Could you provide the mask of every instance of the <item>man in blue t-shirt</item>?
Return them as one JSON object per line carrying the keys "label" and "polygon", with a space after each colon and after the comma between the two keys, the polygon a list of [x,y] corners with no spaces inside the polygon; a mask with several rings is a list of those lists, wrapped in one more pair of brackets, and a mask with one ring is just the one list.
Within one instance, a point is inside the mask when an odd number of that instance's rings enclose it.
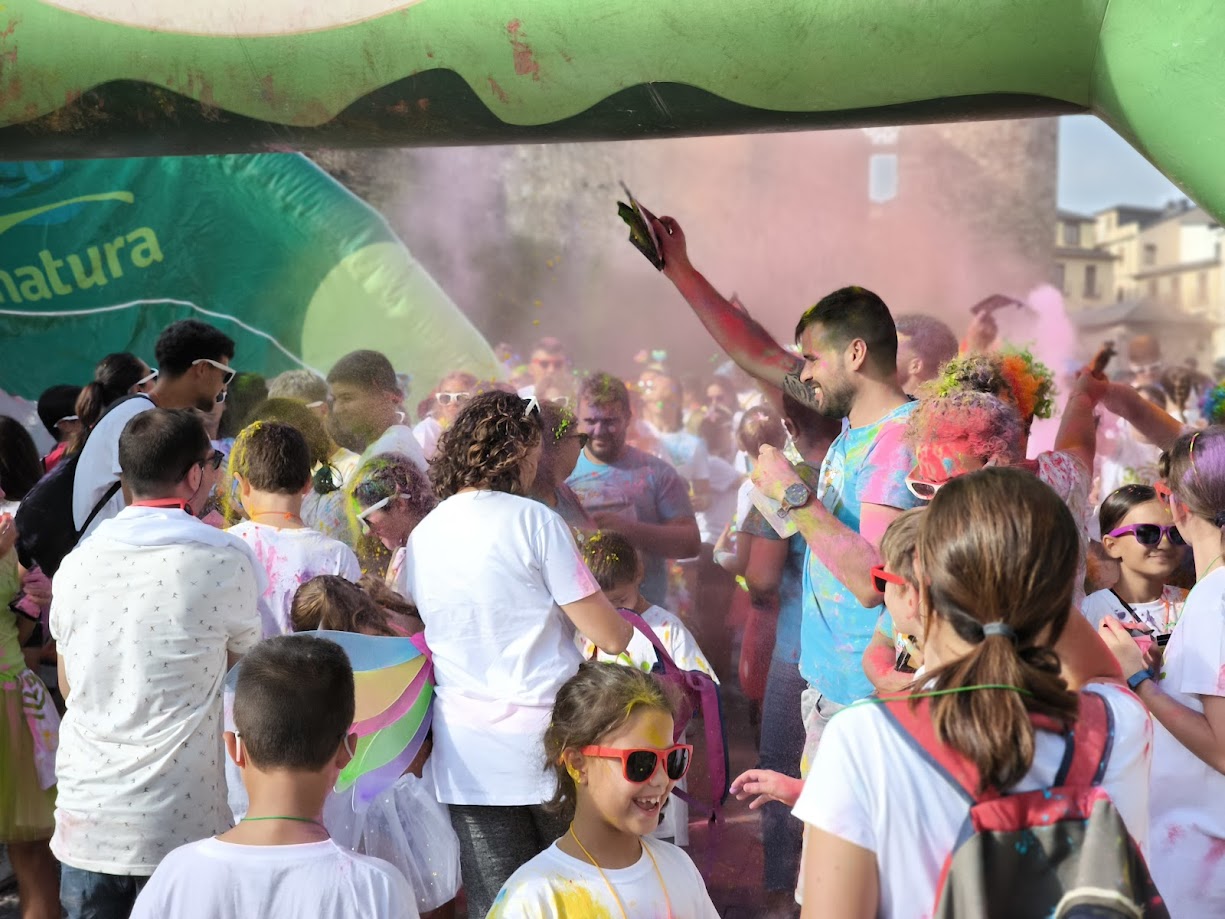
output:
{"label": "man in blue t-shirt", "polygon": [[784,349],[745,312],[728,302],[690,263],[682,230],[675,220],[666,217],[656,222],[664,257],[664,271],[718,342],[747,373],[805,403],[827,418],[846,418],[847,426],[828,451],[814,492],[779,450],[763,447],[753,474],[754,485],[781,505],[781,513],[793,521],[809,547],[804,583],[800,670],[808,683],[802,702],[806,733],[804,772],[830,716],[846,705],[870,694],[872,687],[862,669],[862,655],[871,639],[884,600],[872,582],[869,569],[880,561],[877,545],[889,523],[902,511],[918,503],[904,482],[915,461],[902,436],[914,405],[898,384],[896,327],[888,307],[875,293],[856,286],[833,291],[802,315],[794,333],[802,356],[797,357]]}
{"label": "man in blue t-shirt", "polygon": [[579,425],[589,439],[568,482],[599,528],[619,531],[642,554],[645,576],[640,593],[655,605],[665,605],[667,589],[665,559],[694,557],[700,551],[700,537],[686,483],[671,465],[626,443],[631,415],[630,397],[624,382],[606,373],[596,373],[583,382],[579,396]]}

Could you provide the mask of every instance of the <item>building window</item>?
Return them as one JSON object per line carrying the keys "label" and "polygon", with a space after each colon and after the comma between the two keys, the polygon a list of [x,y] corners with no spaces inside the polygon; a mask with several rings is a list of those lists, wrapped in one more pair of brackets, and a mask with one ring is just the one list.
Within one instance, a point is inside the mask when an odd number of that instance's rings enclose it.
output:
{"label": "building window", "polygon": [[1098,299],[1097,278],[1097,267],[1093,265],[1087,265],[1084,271],[1084,297],[1087,299]]}
{"label": "building window", "polygon": [[1080,224],[1073,222],[1065,222],[1063,228],[1064,245],[1071,247],[1079,247],[1080,243]]}
{"label": "building window", "polygon": [[1063,293],[1067,294],[1065,283],[1065,265],[1062,263],[1056,263],[1054,267],[1055,271],[1054,280],[1055,286]]}
{"label": "building window", "polygon": [[1143,250],[1143,264],[1146,266],[1151,266],[1156,264],[1157,256],[1157,245],[1149,243],[1144,245]]}
{"label": "building window", "polygon": [[882,203],[893,199],[897,195],[898,185],[898,158],[896,154],[872,154],[869,159],[869,199],[875,203]]}
{"label": "building window", "polygon": [[1206,305],[1209,301],[1209,295],[1208,276],[1206,272],[1202,271],[1197,273],[1197,302],[1201,305]]}

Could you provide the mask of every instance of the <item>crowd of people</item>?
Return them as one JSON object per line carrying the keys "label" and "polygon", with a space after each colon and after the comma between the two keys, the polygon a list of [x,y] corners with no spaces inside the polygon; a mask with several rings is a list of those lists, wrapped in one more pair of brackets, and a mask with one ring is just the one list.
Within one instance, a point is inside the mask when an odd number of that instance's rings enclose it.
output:
{"label": "crowd of people", "polygon": [[[944,877],[978,801],[1065,787],[1074,750],[1106,718],[1111,740],[1083,783],[1095,822],[1107,805],[1119,848],[1137,861],[1105,882],[1141,916],[1225,915],[1225,589],[1225,427],[1171,413],[1146,379],[1121,382],[1088,367],[1070,384],[1054,449],[1029,455],[1030,425],[1055,411],[1054,379],[1030,354],[995,341],[989,311],[979,311],[962,343],[939,319],[899,314],[863,287],[837,289],[798,318],[793,348],[781,345],[692,266],[679,223],[661,219],[664,273],[737,368],[705,380],[680,379],[662,353],[644,354],[637,380],[576,370],[559,340],[543,339],[499,382],[451,372],[415,407],[389,357],[370,349],[345,355],[323,377],[300,369],[267,380],[248,372],[224,331],[194,319],[173,323],[158,337],[153,364],[129,353],[104,356],[87,386],[53,386],[39,401],[39,416],[57,446],[43,458],[20,423],[0,417],[0,564],[3,719],[0,832],[18,880],[24,916],[454,916],[462,901],[469,917],[717,916],[703,877],[687,854],[689,807],[685,781],[695,750],[691,703],[661,673],[661,656],[752,700],[759,762],[730,788],[761,811],[763,916],[926,917],[963,881],[964,862]],[[373,803],[337,789],[354,753],[364,684],[329,632],[428,648],[434,683],[429,741]],[[1037,886],[1021,894],[1039,916],[1076,891]],[[1136,464],[1122,446],[1140,440],[1157,458]]]}

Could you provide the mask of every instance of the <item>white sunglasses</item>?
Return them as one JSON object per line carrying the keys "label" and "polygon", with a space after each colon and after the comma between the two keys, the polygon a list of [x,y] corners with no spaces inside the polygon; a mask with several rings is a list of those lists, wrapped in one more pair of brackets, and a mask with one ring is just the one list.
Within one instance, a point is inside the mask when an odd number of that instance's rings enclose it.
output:
{"label": "white sunglasses", "polygon": [[357,518],[361,526],[363,534],[370,534],[369,517],[375,512],[384,509],[400,495],[393,494],[384,498],[357,514]]}
{"label": "white sunglasses", "polygon": [[142,387],[152,383],[157,380],[159,373],[158,369],[152,369],[150,373],[136,382],[135,387]]}
{"label": "white sunglasses", "polygon": [[223,381],[223,385],[228,386],[233,380],[237,374],[236,370],[227,365],[211,359],[199,359],[192,361],[192,366],[203,364],[207,364],[219,370],[224,374]]}
{"label": "white sunglasses", "polygon": [[453,403],[461,403],[469,399],[471,394],[467,392],[452,393],[444,392],[440,392],[436,394],[436,400],[439,404],[446,405]]}

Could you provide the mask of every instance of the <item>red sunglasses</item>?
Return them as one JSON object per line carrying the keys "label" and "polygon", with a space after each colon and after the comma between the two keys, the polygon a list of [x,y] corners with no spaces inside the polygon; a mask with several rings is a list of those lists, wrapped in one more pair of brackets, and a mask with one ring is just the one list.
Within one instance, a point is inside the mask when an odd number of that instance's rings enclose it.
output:
{"label": "red sunglasses", "polygon": [[887,572],[883,564],[879,564],[871,568],[871,575],[875,589],[879,593],[884,593],[886,587],[886,583],[891,583],[899,585],[905,585],[908,583],[904,577],[893,573]]}
{"label": "red sunglasses", "polygon": [[1153,483],[1153,489],[1158,500],[1168,503],[1173,496],[1171,489],[1165,480],[1159,480]]}
{"label": "red sunglasses", "polygon": [[581,753],[587,756],[618,759],[622,761],[624,778],[630,783],[641,784],[651,779],[662,764],[670,781],[678,781],[684,777],[688,770],[694,746],[687,744],[677,744],[663,750],[647,749],[622,749],[597,746],[589,746],[581,749]]}

